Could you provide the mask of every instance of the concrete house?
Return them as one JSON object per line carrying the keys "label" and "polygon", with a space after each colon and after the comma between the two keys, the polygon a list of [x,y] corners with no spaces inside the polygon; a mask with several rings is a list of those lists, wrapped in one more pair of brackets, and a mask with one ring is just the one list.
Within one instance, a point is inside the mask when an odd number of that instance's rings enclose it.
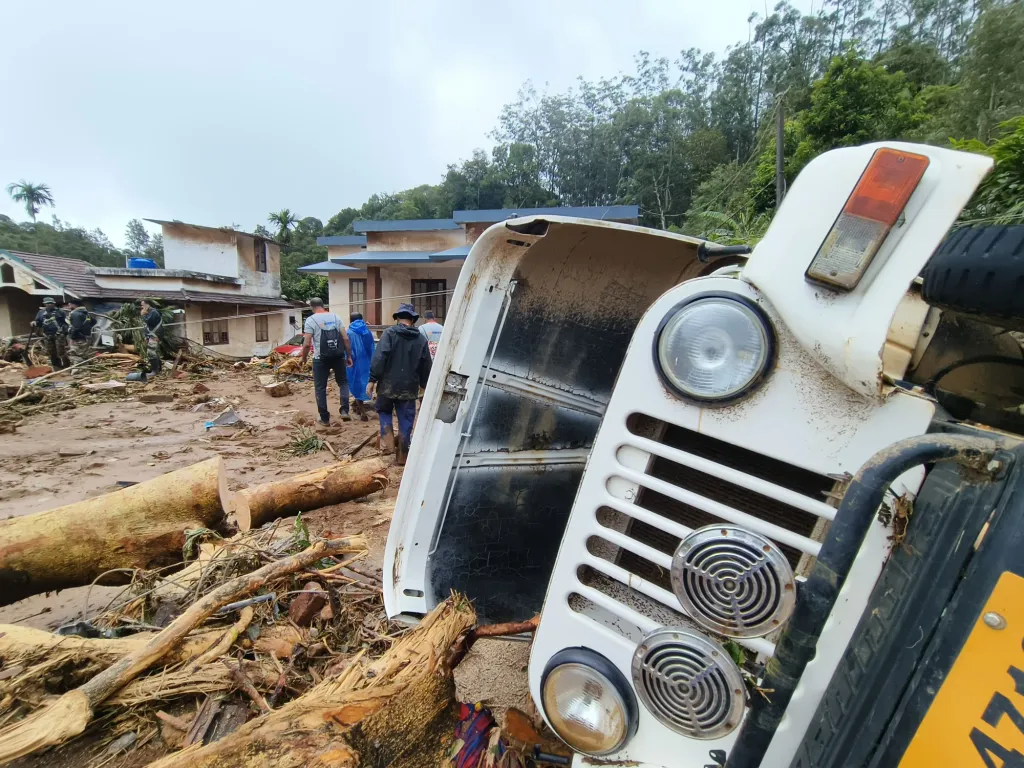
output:
{"label": "concrete house", "polygon": [[360,234],[351,236],[331,236],[318,238],[318,244],[328,247],[328,261],[299,268],[300,272],[325,275],[328,279],[330,308],[346,320],[352,311],[361,311],[369,325],[389,325],[399,303],[412,300],[420,313],[428,309],[443,319],[464,261],[476,239],[492,224],[512,218],[535,215],[555,215],[597,219],[633,224],[638,223],[638,206],[598,206],[455,211],[451,219],[426,219],[353,222],[353,229]]}
{"label": "concrete house", "polygon": [[0,336],[25,334],[44,296],[81,298],[90,309],[106,313],[127,301],[150,297],[178,310],[178,333],[214,352],[233,357],[264,355],[299,332],[300,313],[293,303],[280,297],[280,246],[275,241],[231,229],[201,226],[175,221],[149,220],[161,225],[163,231],[165,268],[157,269],[96,267],[80,260],[0,250]]}

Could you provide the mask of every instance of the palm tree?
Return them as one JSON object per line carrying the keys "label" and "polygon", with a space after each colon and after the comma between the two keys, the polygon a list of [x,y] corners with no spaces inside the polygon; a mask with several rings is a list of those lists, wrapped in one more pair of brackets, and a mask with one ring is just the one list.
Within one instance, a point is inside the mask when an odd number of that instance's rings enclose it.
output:
{"label": "palm tree", "polygon": [[285,208],[278,212],[274,212],[268,215],[268,221],[272,224],[276,225],[278,229],[278,237],[282,240],[287,240],[289,231],[293,227],[298,223],[298,219],[289,209]]}
{"label": "palm tree", "polygon": [[43,205],[55,206],[54,198],[47,184],[33,184],[21,179],[21,182],[8,184],[6,188],[8,193],[15,202],[24,203],[26,211],[35,224],[36,217]]}

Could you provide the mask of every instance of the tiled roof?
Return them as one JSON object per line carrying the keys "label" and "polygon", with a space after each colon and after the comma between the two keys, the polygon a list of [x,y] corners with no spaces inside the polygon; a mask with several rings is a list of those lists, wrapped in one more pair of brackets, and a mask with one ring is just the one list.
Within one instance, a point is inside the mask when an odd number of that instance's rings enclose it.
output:
{"label": "tiled roof", "polygon": [[92,274],[89,270],[91,265],[82,260],[39,254],[14,251],[3,251],[26,265],[31,269],[62,286],[67,293],[82,298],[100,296],[99,289]]}
{"label": "tiled roof", "polygon": [[293,303],[284,299],[244,295],[240,294],[191,291],[147,291],[143,285],[133,290],[103,288],[97,284],[89,263],[75,259],[14,251],[0,250],[0,253],[7,254],[48,279],[61,285],[67,294],[81,298],[106,299],[125,301],[138,299],[146,296],[164,301],[206,303],[231,303],[243,305],[292,307]]}
{"label": "tiled roof", "polygon": [[233,294],[193,291],[148,291],[143,289],[135,290],[111,289],[100,289],[102,293],[101,298],[116,300],[136,300],[144,298],[151,298],[166,302],[181,303],[228,303],[247,306],[293,307],[295,303],[284,299],[237,294]]}

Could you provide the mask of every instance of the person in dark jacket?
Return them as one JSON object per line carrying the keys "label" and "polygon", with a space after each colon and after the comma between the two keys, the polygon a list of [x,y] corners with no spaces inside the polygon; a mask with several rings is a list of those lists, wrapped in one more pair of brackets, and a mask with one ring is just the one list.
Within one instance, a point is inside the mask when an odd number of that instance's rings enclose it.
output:
{"label": "person in dark jacket", "polygon": [[54,298],[46,297],[43,302],[44,307],[40,309],[31,325],[35,329],[42,333],[45,348],[50,359],[53,370],[59,370],[67,367],[71,364],[67,356],[67,334],[68,330],[66,313],[58,307]]}
{"label": "person in dark jacket", "polygon": [[143,299],[140,303],[140,314],[145,328],[144,332],[146,341],[147,355],[152,375],[160,374],[162,370],[162,362],[160,354],[160,333],[162,329],[162,317],[160,311],[147,300]]}
{"label": "person in dark jacket", "polygon": [[92,342],[92,332],[95,322],[92,316],[82,304],[81,300],[76,298],[69,298],[66,305],[70,310],[68,317],[69,330],[68,334],[71,364],[75,364],[83,362],[91,356]]}
{"label": "person in dark jacket", "polygon": [[392,410],[398,414],[399,438],[397,446],[399,464],[404,464],[411,441],[419,389],[426,386],[431,368],[431,358],[426,337],[414,326],[418,316],[412,304],[402,303],[393,317],[397,322],[383,332],[371,361],[367,392],[371,398],[376,390],[376,409],[380,423],[378,446],[383,453],[390,452],[389,445],[394,442]]}

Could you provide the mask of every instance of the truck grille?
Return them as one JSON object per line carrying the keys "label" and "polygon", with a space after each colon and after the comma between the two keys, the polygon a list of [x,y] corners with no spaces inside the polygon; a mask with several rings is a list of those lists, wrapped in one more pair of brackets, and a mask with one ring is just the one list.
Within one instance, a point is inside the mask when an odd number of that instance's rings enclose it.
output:
{"label": "truck grille", "polygon": [[[596,514],[598,525],[587,543],[591,558],[577,571],[584,593],[575,597],[577,604],[589,604],[593,610],[582,610],[608,626],[610,614],[622,632],[624,616],[634,636],[657,625],[680,624],[682,608],[672,590],[670,574],[672,556],[683,537],[697,528],[726,522],[761,534],[776,544],[797,573],[805,572],[818,552],[827,522],[834,518],[835,508],[826,503],[826,496],[835,489],[836,480],[639,413],[627,419],[627,432],[617,448],[615,468],[605,484],[608,488],[629,486],[631,492],[608,492]],[[771,647],[763,640],[738,641],[763,651]],[[638,467],[636,456],[650,456],[645,468]]]}

